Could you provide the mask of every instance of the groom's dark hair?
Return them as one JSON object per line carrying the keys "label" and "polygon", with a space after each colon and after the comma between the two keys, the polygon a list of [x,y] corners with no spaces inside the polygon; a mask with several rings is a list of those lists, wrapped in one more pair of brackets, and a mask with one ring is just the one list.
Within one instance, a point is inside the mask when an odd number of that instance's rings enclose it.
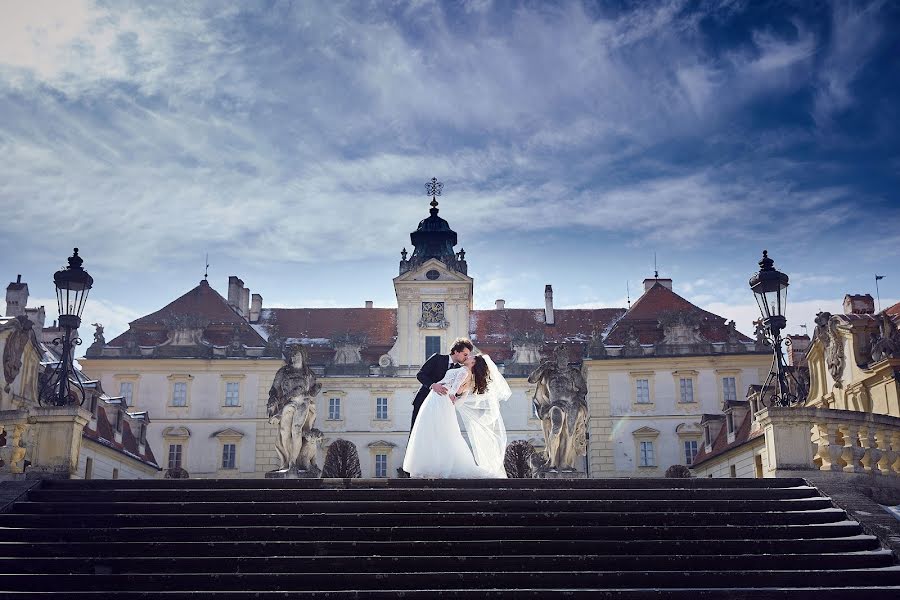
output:
{"label": "groom's dark hair", "polygon": [[454,342],[451,348],[451,353],[455,353],[460,352],[464,349],[467,349],[471,352],[474,348],[472,342],[467,338],[457,338]]}

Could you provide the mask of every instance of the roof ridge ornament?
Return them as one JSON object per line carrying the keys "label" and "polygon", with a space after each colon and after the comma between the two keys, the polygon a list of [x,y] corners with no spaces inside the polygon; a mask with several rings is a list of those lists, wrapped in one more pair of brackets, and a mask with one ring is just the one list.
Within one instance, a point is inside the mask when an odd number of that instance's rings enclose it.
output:
{"label": "roof ridge ornament", "polygon": [[438,203],[436,198],[442,194],[443,183],[438,181],[434,176],[430,181],[426,183],[426,195],[433,197],[430,206],[432,207],[430,211],[432,215],[437,215],[438,211]]}

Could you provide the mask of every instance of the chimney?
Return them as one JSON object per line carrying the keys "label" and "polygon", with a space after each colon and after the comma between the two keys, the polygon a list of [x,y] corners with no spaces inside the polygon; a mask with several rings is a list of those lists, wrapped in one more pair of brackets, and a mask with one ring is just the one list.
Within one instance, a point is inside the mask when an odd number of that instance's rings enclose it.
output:
{"label": "chimney", "polygon": [[505,309],[505,300],[501,299],[497,299],[495,302],[495,306],[496,310],[501,310]]}
{"label": "chimney", "polygon": [[33,328],[40,340],[42,330],[43,330],[45,323],[45,310],[44,305],[36,308],[25,308],[25,314],[28,319],[34,323]]}
{"label": "chimney", "polygon": [[8,285],[6,295],[6,316],[21,316],[25,315],[25,308],[27,304],[29,293],[27,283],[22,283],[20,273],[17,277],[16,282],[12,282]]}
{"label": "chimney", "polygon": [[669,290],[673,290],[672,279],[668,278],[646,278],[643,282],[645,292],[649,291],[654,285],[658,283]]}
{"label": "chimney", "polygon": [[241,306],[243,285],[244,282],[236,276],[231,275],[228,280],[228,291],[227,298],[228,304],[239,311]]}
{"label": "chimney", "polygon": [[802,334],[804,335],[789,335],[790,343],[790,350],[786,356],[788,366],[797,366],[801,361],[811,343],[811,339],[808,335]]}
{"label": "chimney", "polygon": [[240,304],[241,314],[245,319],[249,319],[250,311],[250,298],[251,294],[249,288],[243,287],[241,289],[241,302]]}
{"label": "chimney", "polygon": [[373,301],[369,300],[365,301],[365,308],[368,309],[372,309],[373,307]]}
{"label": "chimney", "polygon": [[545,324],[550,325],[555,325],[553,303],[553,291],[551,285],[547,284],[545,287]]}
{"label": "chimney", "polygon": [[873,297],[869,294],[861,295],[858,294],[854,295],[848,294],[844,296],[843,305],[844,314],[874,314],[875,310],[875,305]]}
{"label": "chimney", "polygon": [[254,323],[259,321],[260,315],[262,308],[263,299],[260,294],[254,293],[252,297],[250,312],[250,322]]}

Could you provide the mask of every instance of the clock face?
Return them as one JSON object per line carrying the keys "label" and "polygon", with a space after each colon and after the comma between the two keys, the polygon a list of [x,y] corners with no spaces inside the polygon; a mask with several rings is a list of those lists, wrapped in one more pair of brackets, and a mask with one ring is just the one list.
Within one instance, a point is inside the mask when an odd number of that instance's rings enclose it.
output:
{"label": "clock face", "polygon": [[444,320],[444,302],[422,302],[422,320],[427,323],[438,323]]}
{"label": "clock face", "polygon": [[426,274],[426,278],[430,280],[437,280],[440,276],[440,274],[438,270],[432,269],[433,270],[429,270]]}

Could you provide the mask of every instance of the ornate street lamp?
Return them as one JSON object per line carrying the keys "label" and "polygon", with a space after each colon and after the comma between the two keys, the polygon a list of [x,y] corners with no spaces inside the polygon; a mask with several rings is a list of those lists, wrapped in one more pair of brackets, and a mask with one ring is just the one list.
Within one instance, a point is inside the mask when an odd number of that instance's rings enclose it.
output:
{"label": "ornate street lamp", "polygon": [[787,380],[788,376],[783,353],[781,332],[786,326],[785,313],[789,280],[788,276],[774,268],[774,261],[768,257],[767,250],[763,250],[763,258],[758,262],[760,270],[750,278],[749,284],[754,294],[761,313],[763,325],[767,340],[773,347],[773,366],[763,387],[764,391],[774,384],[775,391],[772,396],[772,403],[778,406],[793,406],[801,400],[791,389]]}
{"label": "ornate street lamp", "polygon": [[[57,295],[59,315],[59,325],[63,330],[63,338],[55,338],[52,342],[54,346],[62,346],[60,358],[52,367],[52,371],[42,379],[42,387],[39,400],[45,400],[55,405],[60,406],[83,402],[85,397],[84,389],[78,376],[72,367],[73,351],[75,346],[81,345],[82,341],[73,334],[80,327],[83,308],[94,279],[82,268],[83,260],[78,254],[78,248],[74,248],[73,256],[68,258],[68,266],[54,273],[54,281]],[[70,373],[74,374],[74,384],[80,391],[80,398],[71,388]]]}

